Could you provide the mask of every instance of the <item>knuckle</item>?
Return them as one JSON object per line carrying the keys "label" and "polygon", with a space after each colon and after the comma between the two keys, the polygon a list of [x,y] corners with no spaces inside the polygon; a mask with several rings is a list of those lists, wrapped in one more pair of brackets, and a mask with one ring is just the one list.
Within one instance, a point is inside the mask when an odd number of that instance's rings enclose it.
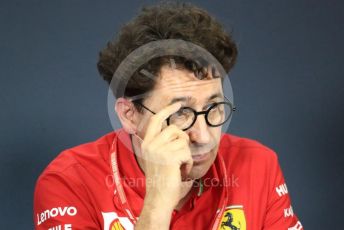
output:
{"label": "knuckle", "polygon": [[[186,145],[188,146],[189,144],[189,139],[187,138],[188,139],[184,139]],[[188,136],[187,135],[187,137],[188,137]]]}
{"label": "knuckle", "polygon": [[181,132],[181,135],[186,142],[189,142],[189,135],[183,131],[179,131]]}
{"label": "knuckle", "polygon": [[169,124],[169,129],[172,131],[177,131],[178,129],[176,125],[172,124],[170,126]]}
{"label": "knuckle", "polygon": [[177,140],[178,146],[179,147],[184,147],[185,145],[185,140],[181,139],[179,139]]}
{"label": "knuckle", "polygon": [[152,115],[149,119],[149,123],[150,123],[154,122],[157,118],[157,114]]}

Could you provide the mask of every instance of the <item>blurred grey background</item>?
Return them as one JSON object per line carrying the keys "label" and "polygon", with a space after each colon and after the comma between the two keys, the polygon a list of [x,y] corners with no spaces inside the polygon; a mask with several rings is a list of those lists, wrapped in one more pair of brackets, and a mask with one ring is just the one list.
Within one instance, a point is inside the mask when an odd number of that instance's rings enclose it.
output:
{"label": "blurred grey background", "polygon": [[[237,65],[230,76],[237,108],[228,132],[258,140],[278,153],[293,203],[294,210],[306,229],[342,229],[341,222],[343,213],[344,117],[344,63],[344,2],[337,0],[284,0],[238,1],[192,1],[206,9],[223,23],[228,30],[232,29],[235,39],[239,45],[239,57]],[[86,142],[91,141],[112,130],[107,113],[107,85],[99,76],[96,69],[98,53],[108,40],[115,36],[121,25],[131,19],[141,7],[155,1],[121,1],[59,0],[5,1],[0,2],[0,64],[1,68],[0,101],[1,105],[0,120],[1,124],[0,141],[0,177],[1,181],[0,202],[1,211],[0,216],[1,229],[33,229],[32,202],[35,180],[49,162],[62,150]]]}

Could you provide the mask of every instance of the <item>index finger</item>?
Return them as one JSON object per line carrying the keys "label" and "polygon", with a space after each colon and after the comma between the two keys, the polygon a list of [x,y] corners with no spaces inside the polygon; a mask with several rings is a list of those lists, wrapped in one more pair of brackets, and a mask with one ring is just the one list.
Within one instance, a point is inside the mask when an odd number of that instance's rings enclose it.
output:
{"label": "index finger", "polygon": [[160,111],[151,117],[149,121],[145,137],[144,138],[145,141],[149,141],[153,139],[155,136],[161,132],[163,123],[168,117],[179,110],[181,106],[181,102],[177,102],[164,108]]}

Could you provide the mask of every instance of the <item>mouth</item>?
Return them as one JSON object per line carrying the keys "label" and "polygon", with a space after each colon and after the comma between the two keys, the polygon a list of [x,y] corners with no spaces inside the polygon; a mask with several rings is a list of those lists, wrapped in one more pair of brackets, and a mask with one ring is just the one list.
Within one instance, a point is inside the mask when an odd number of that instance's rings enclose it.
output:
{"label": "mouth", "polygon": [[194,164],[198,164],[203,162],[207,160],[210,156],[210,152],[207,152],[205,153],[192,155],[193,162]]}

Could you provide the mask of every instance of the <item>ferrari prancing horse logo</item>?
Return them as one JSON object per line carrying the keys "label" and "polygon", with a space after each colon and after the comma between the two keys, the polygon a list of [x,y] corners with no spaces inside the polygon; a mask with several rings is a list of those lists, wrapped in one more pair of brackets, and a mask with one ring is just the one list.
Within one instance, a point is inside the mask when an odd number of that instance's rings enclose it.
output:
{"label": "ferrari prancing horse logo", "polygon": [[219,230],[246,230],[246,221],[244,213],[243,206],[241,205],[232,205],[227,207],[222,217],[222,218]]}

